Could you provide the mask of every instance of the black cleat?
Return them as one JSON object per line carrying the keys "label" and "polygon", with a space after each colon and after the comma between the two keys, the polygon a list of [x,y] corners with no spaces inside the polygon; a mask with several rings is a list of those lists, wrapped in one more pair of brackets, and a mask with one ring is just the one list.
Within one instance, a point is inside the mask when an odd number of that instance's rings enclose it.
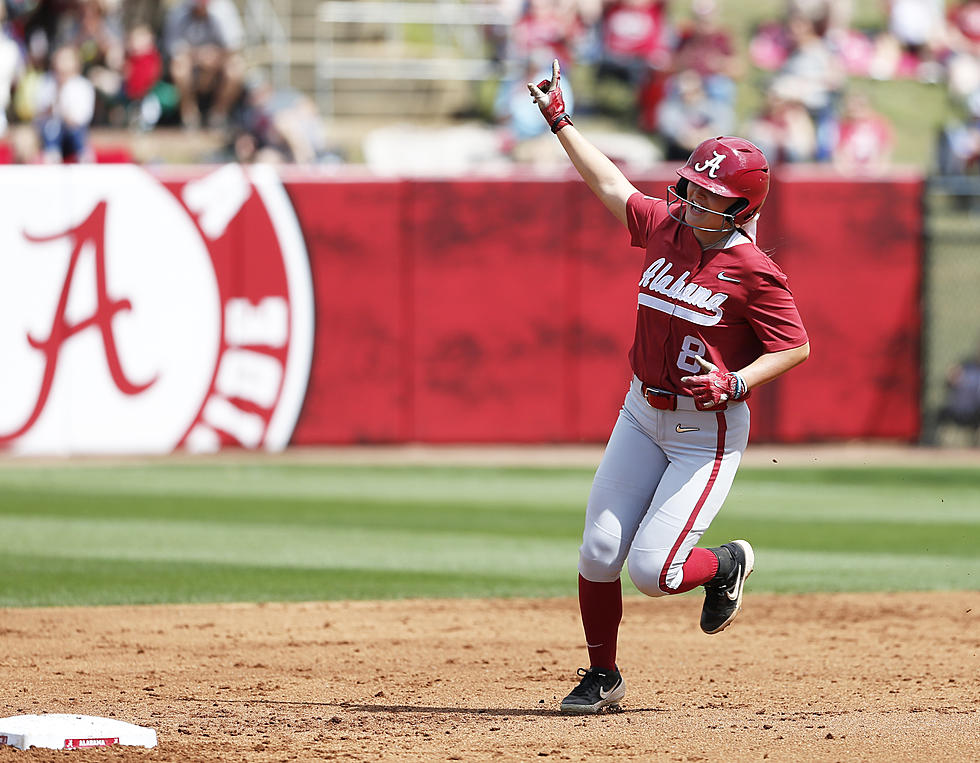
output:
{"label": "black cleat", "polygon": [[560,708],[562,713],[587,714],[594,714],[600,712],[603,708],[617,705],[625,695],[625,684],[618,670],[605,670],[598,668],[585,669],[580,667],[577,672],[582,678],[578,686],[563,700]]}
{"label": "black cleat", "polygon": [[729,574],[723,579],[710,581],[704,585],[705,595],[700,622],[701,629],[708,634],[718,633],[730,625],[741,609],[745,581],[754,569],[754,551],[746,540],[736,540],[712,550],[719,552],[727,551],[731,553],[734,563]]}

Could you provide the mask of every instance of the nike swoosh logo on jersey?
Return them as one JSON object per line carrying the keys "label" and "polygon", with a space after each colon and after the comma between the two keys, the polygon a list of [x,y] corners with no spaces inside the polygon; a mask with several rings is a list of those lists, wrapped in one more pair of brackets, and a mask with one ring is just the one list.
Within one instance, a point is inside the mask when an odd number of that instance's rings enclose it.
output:
{"label": "nike swoosh logo on jersey", "polygon": [[744,579],[741,574],[742,569],[740,564],[737,571],[737,579],[735,585],[730,589],[726,590],[726,595],[729,600],[733,601],[737,601],[740,595],[741,589],[744,584]]}
{"label": "nike swoosh logo on jersey", "polygon": [[700,431],[700,427],[688,427],[677,424],[675,428],[675,431],[680,434],[689,432]]}
{"label": "nike swoosh logo on jersey", "polygon": [[725,275],[724,271],[718,273],[718,279],[728,282],[735,283],[741,283],[740,279],[732,278]]}

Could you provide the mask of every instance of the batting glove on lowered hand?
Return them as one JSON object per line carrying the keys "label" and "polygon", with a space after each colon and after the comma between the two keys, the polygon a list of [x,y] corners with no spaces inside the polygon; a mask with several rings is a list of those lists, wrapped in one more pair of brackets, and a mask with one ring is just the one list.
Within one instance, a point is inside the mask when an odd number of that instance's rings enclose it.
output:
{"label": "batting glove on lowered hand", "polygon": [[550,127],[552,132],[556,134],[565,126],[573,124],[566,111],[560,84],[560,70],[559,63],[556,58],[553,62],[553,75],[551,81],[543,80],[537,85],[527,83],[528,88],[534,100]]}
{"label": "batting glove on lowered hand", "polygon": [[736,401],[744,399],[748,393],[748,389],[744,379],[736,372],[722,372],[713,364],[696,355],[695,359],[703,371],[697,375],[681,377],[681,381],[691,390],[697,407],[702,410],[713,408],[729,401]]}

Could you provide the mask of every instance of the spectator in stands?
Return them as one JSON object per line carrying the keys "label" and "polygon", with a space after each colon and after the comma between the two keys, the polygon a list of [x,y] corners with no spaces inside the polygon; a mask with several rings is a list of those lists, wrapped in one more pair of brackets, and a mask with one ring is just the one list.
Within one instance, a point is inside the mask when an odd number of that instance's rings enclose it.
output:
{"label": "spectator in stands", "polygon": [[944,43],[945,27],[944,0],[888,0],[888,29],[876,40],[876,53],[871,72],[872,76],[881,79],[904,78],[914,77],[927,82],[936,82],[940,79],[942,67],[938,62]]}
{"label": "spectator in stands", "polygon": [[664,70],[669,66],[673,44],[665,0],[615,0],[605,6],[602,18],[602,58],[600,66],[604,73],[639,84],[645,81],[650,69]]}
{"label": "spectator in stands", "polygon": [[3,23],[6,16],[6,6],[0,2],[0,137],[7,133],[7,110],[10,104],[12,92],[24,68],[24,62],[20,47],[8,34],[6,27]]}
{"label": "spectator in stands", "polygon": [[25,44],[29,36],[28,31],[28,26],[39,14],[40,0],[5,0],[4,5],[5,26],[10,36],[21,43]]}
{"label": "spectator in stands", "polygon": [[152,30],[163,30],[166,22],[166,12],[168,7],[174,4],[167,0],[122,0],[121,14],[123,23],[123,28],[128,32],[141,25],[145,25]]}
{"label": "spectator in stands", "polygon": [[543,50],[549,51],[550,60],[557,58],[566,63],[574,60],[577,47],[585,32],[585,29],[574,2],[567,0],[529,0],[524,11],[514,25],[510,37],[510,47],[509,56],[511,60],[526,60],[536,56]]}
{"label": "spectator in stands", "polygon": [[231,110],[241,96],[245,70],[245,65],[241,50],[244,43],[244,32],[240,16],[232,0],[185,0],[171,10],[167,17],[165,32],[165,52],[169,62],[169,71],[180,97],[180,117],[185,126],[195,128],[201,124],[203,112],[209,126],[222,127],[227,124]]}
{"label": "spectator in stands", "polygon": [[894,145],[894,135],[891,125],[885,117],[874,110],[867,95],[859,91],[851,91],[845,97],[832,157],[835,167],[843,173],[852,174],[881,172],[888,167]]}
{"label": "spectator in stands", "polygon": [[72,12],[75,0],[6,0],[8,14],[12,30],[16,30],[13,34],[26,45],[32,36],[39,34],[43,36],[49,50],[53,49],[59,22],[62,17]]}
{"label": "spectator in stands", "polygon": [[33,123],[37,117],[38,93],[48,71],[49,46],[46,34],[40,30],[36,30],[27,38],[26,54],[24,68],[15,85],[12,108],[13,114],[18,122],[29,124]]}
{"label": "spectator in stands", "polygon": [[658,132],[664,142],[665,159],[669,161],[686,159],[698,144],[710,137],[729,134],[732,130],[734,119],[734,110],[731,104],[711,98],[705,88],[701,75],[692,69],[677,73],[668,83],[668,94],[660,105],[658,113]]}
{"label": "spectator in stands", "polygon": [[39,125],[43,159],[47,163],[60,163],[65,161],[88,162],[95,160],[89,141],[88,130],[93,117],[95,102],[95,91],[93,85],[81,73],[81,62],[78,50],[70,46],[63,46],[54,51],[51,61],[51,70],[45,77],[38,90],[37,113],[40,119]]}
{"label": "spectator in stands", "polygon": [[852,0],[787,0],[784,18],[763,21],[753,32],[749,42],[749,57],[756,66],[768,71],[778,71],[793,52],[794,42],[791,26],[794,19],[801,18],[809,22],[817,36],[822,39],[842,58],[847,66],[856,65],[866,68],[875,46],[867,35],[851,28],[850,23],[853,13]]}
{"label": "spectator in stands", "polygon": [[766,20],[761,23],[753,31],[749,39],[748,50],[749,58],[754,65],[766,71],[775,72],[784,64],[789,55],[791,47],[791,42],[787,25],[785,21],[777,20]]}
{"label": "spectator in stands", "polygon": [[827,38],[842,30],[849,29],[853,13],[853,0],[787,0],[786,7],[787,19],[796,16],[803,16],[812,22],[818,35]]}
{"label": "spectator in stands", "polygon": [[951,94],[960,102],[965,101],[971,94],[980,91],[980,0],[962,0],[948,11],[947,36],[949,51],[946,63],[948,74],[948,86]]}
{"label": "spectator in stands", "polygon": [[980,45],[980,0],[960,0],[950,8],[947,14],[947,22],[949,26],[949,33],[952,37],[961,41],[970,49],[977,50],[976,46]]}
{"label": "spectator in stands", "polygon": [[[541,119],[539,110],[527,97],[527,82],[539,82],[552,76],[551,65],[554,57],[546,47],[525,58],[515,76],[503,80],[498,88],[493,107],[494,117],[502,129],[502,150],[509,155],[519,143],[549,133],[548,125]],[[566,107],[571,111],[574,107],[574,95],[570,77],[563,76],[562,86]]]}
{"label": "spectator in stands", "polygon": [[233,139],[234,160],[244,163],[290,163],[311,164],[322,160],[327,154],[326,136],[323,125],[312,101],[304,95],[292,89],[278,89],[261,73],[255,72],[247,89],[241,129],[236,132]]}
{"label": "spectator in stands", "polygon": [[784,92],[794,92],[799,100],[805,105],[817,129],[817,161],[825,161],[830,159],[835,136],[835,118],[837,102],[845,77],[834,52],[823,38],[819,36],[812,21],[802,16],[795,16],[790,19],[788,28],[792,39],[792,51],[779,70],[774,85]]}
{"label": "spectator in stands", "polygon": [[42,162],[40,139],[38,132],[33,125],[21,124],[13,124],[9,130],[8,137],[12,164],[37,164]]}
{"label": "spectator in stands", "polygon": [[977,91],[966,100],[970,116],[964,121],[954,121],[944,127],[940,133],[937,162],[940,175],[955,175],[976,174],[980,168],[980,91]]}
{"label": "spectator in stands", "polygon": [[611,81],[625,84],[636,96],[635,106],[641,126],[651,131],[656,128],[656,116],[660,101],[664,94],[674,45],[672,28],[669,23],[666,0],[612,0],[604,9],[600,22],[600,50],[596,76],[598,84]]}
{"label": "spectator in stands", "polygon": [[839,58],[843,69],[851,76],[868,77],[875,55],[875,41],[872,35],[865,31],[856,29],[851,26],[854,8],[854,0],[789,0],[787,4],[788,18],[798,15],[808,18],[813,24],[818,35],[824,39]]}
{"label": "spectator in stands", "polygon": [[576,15],[582,28],[582,32],[576,39],[575,53],[576,57],[590,64],[596,64],[600,58],[601,44],[600,40],[601,28],[601,23],[604,7],[610,0],[566,0],[574,5]]}
{"label": "spectator in stands", "polygon": [[842,66],[849,76],[866,78],[872,76],[872,72],[875,68],[877,55],[876,42],[870,34],[854,29],[844,29],[839,31],[830,38],[832,48],[840,58]]}
{"label": "spectator in stands", "polygon": [[946,375],[946,397],[938,415],[938,424],[952,424],[969,430],[975,445],[980,445],[980,344],[976,353],[951,367]]}
{"label": "spectator in stands", "polygon": [[816,130],[809,112],[793,91],[782,83],[777,82],[767,90],[765,103],[759,114],[747,124],[744,131],[747,138],[758,146],[769,159],[770,164],[813,161],[816,154]]}
{"label": "spectator in stands", "polygon": [[147,24],[136,24],[127,35],[122,88],[119,98],[127,121],[131,124],[142,129],[148,129],[158,124],[165,114],[173,111],[178,106],[178,96],[174,87],[162,79],[162,59],[152,30]]}
{"label": "spectator in stands", "polygon": [[733,104],[735,100],[735,79],[742,70],[730,33],[720,24],[715,0],[696,0],[692,5],[693,18],[680,28],[671,66],[677,71],[694,70],[701,75],[707,93],[712,98]]}
{"label": "spectator in stands", "polygon": [[71,12],[60,16],[55,42],[57,47],[68,46],[74,47],[79,52],[82,74],[91,81],[96,91],[96,112],[93,122],[104,125],[108,120],[108,112],[116,100],[122,85],[122,73],[124,61],[124,42],[119,0],[78,0]]}

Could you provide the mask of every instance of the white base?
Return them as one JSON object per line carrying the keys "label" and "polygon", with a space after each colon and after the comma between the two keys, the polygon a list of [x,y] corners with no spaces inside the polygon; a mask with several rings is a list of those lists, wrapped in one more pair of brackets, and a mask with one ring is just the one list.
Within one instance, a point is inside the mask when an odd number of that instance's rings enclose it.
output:
{"label": "white base", "polygon": [[13,746],[23,750],[33,747],[56,749],[71,749],[120,745],[155,747],[157,743],[155,730],[112,719],[93,716],[62,714],[47,714],[43,715],[21,715],[0,719],[0,744]]}

